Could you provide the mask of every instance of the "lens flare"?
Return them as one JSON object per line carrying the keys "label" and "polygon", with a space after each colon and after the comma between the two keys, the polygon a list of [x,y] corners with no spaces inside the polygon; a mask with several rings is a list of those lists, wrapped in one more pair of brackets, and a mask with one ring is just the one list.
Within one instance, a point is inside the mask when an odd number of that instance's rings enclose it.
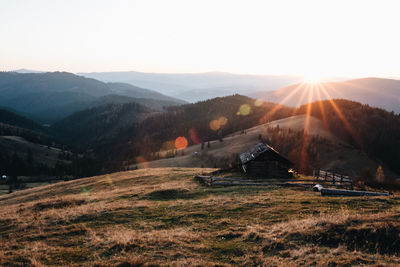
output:
{"label": "lens flare", "polygon": [[209,124],[210,129],[214,131],[218,130],[220,128],[220,124],[219,124],[218,120],[212,120]]}
{"label": "lens flare", "polygon": [[222,116],[217,119],[212,120],[209,125],[210,129],[214,131],[216,131],[218,130],[223,126],[227,124],[228,120],[226,117]]}
{"label": "lens flare", "polygon": [[175,148],[175,146],[174,141],[167,141],[163,143],[161,149],[163,151],[167,151]]}
{"label": "lens flare", "polygon": [[221,126],[221,127],[227,124],[228,120],[226,117],[222,116],[218,119],[218,121]]}
{"label": "lens flare", "polygon": [[192,128],[189,130],[190,138],[194,144],[198,144],[202,143],[202,141],[199,137],[195,129],[193,128]]}
{"label": "lens flare", "polygon": [[244,104],[240,106],[238,111],[237,114],[237,115],[241,116],[239,115],[245,116],[250,114],[251,110],[251,109],[250,105],[246,104]]}
{"label": "lens flare", "polygon": [[254,103],[255,106],[258,107],[262,105],[263,104],[263,100],[259,99],[257,99]]}
{"label": "lens flare", "polygon": [[175,147],[178,149],[183,149],[187,147],[188,146],[188,142],[186,138],[184,137],[177,137],[175,141]]}

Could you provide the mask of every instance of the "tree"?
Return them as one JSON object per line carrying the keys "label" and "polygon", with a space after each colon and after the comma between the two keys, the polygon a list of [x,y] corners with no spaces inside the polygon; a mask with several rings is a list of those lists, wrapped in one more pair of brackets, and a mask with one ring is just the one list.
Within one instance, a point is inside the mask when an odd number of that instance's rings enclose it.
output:
{"label": "tree", "polygon": [[379,183],[383,183],[385,181],[385,177],[382,166],[379,166],[377,169],[375,177],[376,181],[377,182]]}

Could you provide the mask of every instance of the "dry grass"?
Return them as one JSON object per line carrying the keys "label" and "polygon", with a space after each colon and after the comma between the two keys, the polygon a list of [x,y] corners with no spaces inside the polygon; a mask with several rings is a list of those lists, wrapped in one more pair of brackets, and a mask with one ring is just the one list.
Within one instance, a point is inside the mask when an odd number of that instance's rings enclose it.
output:
{"label": "dry grass", "polygon": [[167,168],[130,171],[60,183],[21,191],[0,197],[0,266],[145,266],[156,265],[183,266],[228,266],[232,265],[253,266],[311,265],[334,266],[369,265],[399,265],[400,199],[397,195],[386,198],[321,197],[318,193],[298,189],[274,187],[230,188],[204,188],[194,181],[192,175],[211,170],[203,169]]}

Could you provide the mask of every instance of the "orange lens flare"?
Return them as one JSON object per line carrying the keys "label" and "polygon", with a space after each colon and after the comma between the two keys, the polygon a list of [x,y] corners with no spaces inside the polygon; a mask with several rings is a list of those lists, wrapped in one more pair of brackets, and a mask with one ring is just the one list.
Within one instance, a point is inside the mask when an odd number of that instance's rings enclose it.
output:
{"label": "orange lens flare", "polygon": [[222,126],[226,125],[228,121],[229,120],[225,117],[221,116],[218,120],[219,124]]}
{"label": "orange lens flare", "polygon": [[175,143],[174,143],[176,148],[179,149],[183,149],[187,147],[188,146],[188,142],[186,138],[184,137],[179,137],[175,139]]}
{"label": "orange lens flare", "polygon": [[219,124],[218,120],[212,120],[209,125],[209,126],[211,130],[216,131],[220,128],[220,124]]}
{"label": "orange lens flare", "polygon": [[227,124],[228,120],[226,117],[222,116],[217,119],[213,120],[210,122],[209,126],[211,130],[216,131],[218,130],[223,126]]}

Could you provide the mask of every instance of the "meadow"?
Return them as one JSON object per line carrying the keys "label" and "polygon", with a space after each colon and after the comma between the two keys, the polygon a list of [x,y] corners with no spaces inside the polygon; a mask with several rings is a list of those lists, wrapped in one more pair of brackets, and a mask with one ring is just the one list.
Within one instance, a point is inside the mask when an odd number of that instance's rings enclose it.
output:
{"label": "meadow", "polygon": [[400,196],[397,192],[389,197],[322,197],[319,193],[302,188],[270,186],[258,187],[204,187],[194,180],[194,175],[209,172],[214,169],[188,168],[156,168],[122,172],[41,186],[0,196],[0,266],[197,266],[346,266],[363,265],[388,266],[400,264]]}

